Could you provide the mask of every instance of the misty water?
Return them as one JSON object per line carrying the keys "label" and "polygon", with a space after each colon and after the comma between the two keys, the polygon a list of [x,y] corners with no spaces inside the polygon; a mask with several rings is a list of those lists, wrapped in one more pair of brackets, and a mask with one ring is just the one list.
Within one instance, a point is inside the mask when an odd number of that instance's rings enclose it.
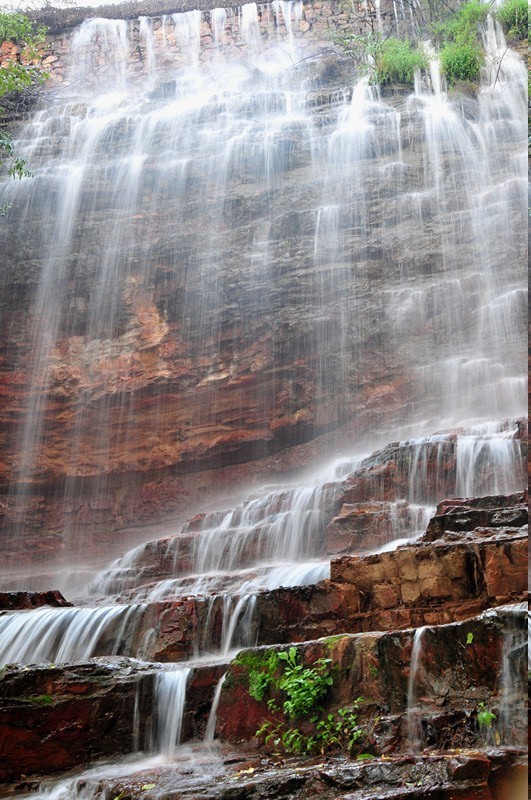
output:
{"label": "misty water", "polygon": [[[423,531],[440,497],[424,493],[427,453],[440,446],[442,471],[445,441],[457,437],[456,497],[514,492],[523,487],[523,467],[513,419],[526,414],[526,284],[521,259],[526,211],[526,70],[491,19],[483,31],[487,60],[478,97],[447,95],[434,61],[430,77],[399,103],[362,78],[322,110],[313,105],[319,60],[318,47],[308,61],[293,33],[301,12],[301,3],[276,3],[274,13],[285,23],[265,46],[261,43],[257,5],[248,3],[238,13],[244,47],[237,54],[220,49],[208,63],[201,62],[201,25],[206,17],[199,12],[170,15],[159,21],[88,20],[75,31],[70,44],[70,71],[61,89],[48,91],[46,102],[22,131],[17,145],[36,177],[0,186],[0,201],[13,203],[9,220],[12,248],[40,253],[40,277],[31,308],[33,374],[16,449],[21,455],[9,501],[25,509],[32,500],[27,485],[46,468],[46,446],[56,434],[45,413],[47,398],[58,384],[57,347],[67,337],[80,365],[105,388],[97,407],[80,386],[61,456],[67,477],[63,500],[68,505],[73,481],[115,469],[120,450],[134,468],[137,451],[128,411],[131,400],[105,366],[144,343],[123,321],[153,264],[183,273],[180,305],[159,316],[153,337],[165,337],[169,323],[178,319],[182,339],[193,338],[195,358],[214,362],[223,337],[228,296],[236,315],[240,300],[274,308],[277,301],[279,238],[274,227],[288,205],[305,215],[309,245],[298,274],[300,312],[314,329],[315,404],[328,414],[327,386],[335,382],[337,408],[349,406],[350,376],[362,361],[350,344],[359,322],[358,307],[376,251],[382,266],[374,288],[379,325],[393,340],[393,351],[414,384],[414,398],[398,421],[380,420],[357,447],[348,442],[338,456],[302,477],[254,488],[243,500],[183,526],[168,527],[164,537],[165,578],[152,581],[141,570],[151,543],[140,543],[78,586],[76,608],[38,610],[0,615],[0,662],[57,663],[116,653],[143,658],[143,645],[134,635],[148,603],[197,595],[223,613],[221,643],[213,644],[207,624],[194,657],[221,661],[239,647],[255,645],[254,609],[257,591],[315,583],[330,575],[324,534],[344,482],[379,444],[406,439],[413,447],[408,494],[392,503],[392,533],[381,549],[416,539]],[[180,739],[189,667],[161,671],[154,701],[161,708],[149,755],[172,759]],[[242,236],[232,198],[259,198],[261,213]],[[164,400],[155,401],[148,424],[154,447],[164,451]],[[219,8],[209,14],[214,41],[221,44],[228,11]],[[89,275],[83,296],[72,301],[68,284],[81,268]],[[189,429],[208,427],[210,407],[199,399]],[[86,797],[69,784],[40,797]],[[272,416],[272,398],[257,391],[253,405]],[[145,54],[141,68],[131,66],[133,35]],[[88,422],[99,415],[102,436],[87,440]],[[232,366],[217,364],[220,397]],[[327,354],[332,320],[337,353],[332,363]],[[6,556],[22,530],[11,526]],[[106,54],[105,81],[100,78],[102,52]],[[170,46],[180,54],[176,64],[168,58]],[[206,731],[211,745],[215,718]],[[106,491],[105,477],[93,491]],[[421,657],[419,632],[414,657]],[[290,251],[290,235],[281,245]]]}

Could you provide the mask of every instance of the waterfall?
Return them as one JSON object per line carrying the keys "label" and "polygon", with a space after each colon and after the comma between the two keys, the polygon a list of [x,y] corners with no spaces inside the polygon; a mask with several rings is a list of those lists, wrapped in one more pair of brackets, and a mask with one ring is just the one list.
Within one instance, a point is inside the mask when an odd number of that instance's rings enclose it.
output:
{"label": "waterfall", "polygon": [[[94,577],[81,606],[1,613],[0,664],[61,663],[108,655],[142,658],[156,649],[155,603],[172,605],[165,658],[189,654],[221,671],[234,649],[257,645],[259,592],[319,583],[331,576],[326,529],[357,476],[376,483],[390,464],[391,488],[380,486],[385,526],[382,551],[419,537],[439,500],[521,490],[524,472],[518,417],[526,413],[526,287],[522,268],[526,226],[526,74],[521,59],[506,49],[501,29],[489,18],[482,34],[488,54],[476,98],[447,93],[437,64],[409,97],[390,94],[354,76],[338,88],[327,72],[326,43],[301,37],[306,9],[299,0],[275,0],[270,9],[254,4],[132,20],[90,19],[72,33],[61,86],[51,88],[17,136],[16,152],[28,160],[35,178],[0,182],[0,202],[12,205],[0,228],[3,271],[1,387],[5,400],[0,512],[7,520],[2,542],[6,576],[28,564],[49,573],[82,564]],[[170,761],[182,756],[186,697],[193,667],[156,665],[150,759]],[[412,752],[423,748],[420,695],[425,627],[413,634],[407,693],[407,736]],[[521,638],[508,626],[499,685],[499,730],[513,744],[512,715],[520,685],[512,667]],[[215,688],[203,749],[210,761],[223,678]],[[133,749],[140,754],[143,700],[137,695],[133,710]],[[50,798],[84,797],[83,781],[51,791]],[[392,0],[397,27],[409,25],[413,6]],[[100,569],[117,551],[115,532],[123,533],[125,554]],[[146,521],[169,511],[156,533],[142,529]],[[171,628],[179,613],[188,614],[185,632]],[[386,25],[383,6],[376,2],[376,24]],[[387,441],[395,442],[377,455],[368,455]]]}
{"label": "waterfall", "polygon": [[527,742],[526,730],[527,726],[526,711],[527,689],[527,677],[525,667],[526,659],[521,656],[526,651],[527,643],[527,620],[523,613],[527,611],[527,606],[522,603],[511,608],[507,607],[503,610],[507,611],[508,618],[503,635],[501,666],[498,692],[499,696],[498,716],[495,727],[499,737],[499,743],[504,746],[527,747]]}
{"label": "waterfall", "polygon": [[423,712],[418,706],[418,682],[422,667],[423,643],[423,638],[426,628],[420,626],[415,632],[413,638],[407,692],[407,737],[409,746],[413,752],[421,751],[423,739],[421,720]]}
{"label": "waterfall", "polygon": [[93,608],[44,608],[18,613],[6,613],[0,616],[0,664],[45,662],[56,663],[85,660],[95,655],[133,655],[131,644],[138,622],[144,609],[142,605],[133,604]]}
{"label": "waterfall", "polygon": [[[38,487],[57,479],[57,526],[68,526],[74,512],[88,531],[104,524],[103,504],[120,517],[119,498],[131,475],[204,456],[204,467],[241,437],[241,453],[274,440],[288,413],[300,421],[302,438],[353,419],[362,408],[397,398],[389,363],[405,378],[402,422],[438,417],[438,429],[470,419],[500,419],[525,410],[524,285],[517,255],[525,207],[523,66],[515,56],[504,56],[498,75],[486,69],[478,99],[464,107],[443,93],[422,91],[397,105],[389,103],[364,79],[354,85],[349,102],[335,102],[317,112],[307,103],[311,72],[293,35],[301,17],[298,3],[276,4],[279,27],[271,41],[261,36],[259,10],[253,2],[241,8],[242,52],[221,45],[228,10],[167,15],[156,29],[145,16],[137,22],[91,19],[82,24],[71,39],[71,64],[62,88],[22,131],[17,149],[31,163],[36,179],[0,185],[2,199],[14,205],[5,225],[7,267],[19,252],[39,253],[38,288],[30,290],[31,316],[22,351],[32,353],[22,424],[13,426],[7,445],[13,467],[8,506],[13,509],[10,550],[17,550],[19,533],[30,524]],[[217,44],[215,57],[203,64],[201,29],[208,21]],[[492,25],[484,33],[494,60],[502,45],[502,33]],[[358,388],[376,367],[376,396]],[[50,418],[51,401],[66,407],[57,424]],[[133,68],[132,53],[138,45],[143,58]],[[79,511],[78,493],[88,497],[86,510]],[[517,249],[508,266],[505,257],[510,246]]]}
{"label": "waterfall", "polygon": [[153,747],[154,752],[170,759],[181,740],[185,706],[187,685],[192,669],[183,667],[179,669],[160,672],[156,678],[154,690],[153,701],[156,717],[156,726]]}
{"label": "waterfall", "polygon": [[226,673],[223,674],[217,685],[215,691],[210,712],[205,731],[204,740],[207,744],[211,745],[214,741],[217,716],[217,710],[218,708],[224,681],[225,681]]}

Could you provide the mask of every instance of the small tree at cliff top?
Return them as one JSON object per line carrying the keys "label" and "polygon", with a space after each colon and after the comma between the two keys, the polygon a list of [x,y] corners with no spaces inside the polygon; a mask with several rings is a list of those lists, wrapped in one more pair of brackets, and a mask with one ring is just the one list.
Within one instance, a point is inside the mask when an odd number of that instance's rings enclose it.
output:
{"label": "small tree at cliff top", "polygon": [[[43,82],[46,78],[46,73],[34,63],[38,60],[37,49],[38,45],[44,40],[44,28],[35,29],[32,23],[25,15],[18,13],[0,12],[0,43],[10,42],[21,47],[21,52],[6,60],[0,70],[0,98],[12,98],[19,95],[33,85]],[[21,178],[30,174],[24,159],[16,155],[10,133],[2,125],[2,119],[5,115],[5,109],[0,107],[0,169],[5,169],[13,178]]]}

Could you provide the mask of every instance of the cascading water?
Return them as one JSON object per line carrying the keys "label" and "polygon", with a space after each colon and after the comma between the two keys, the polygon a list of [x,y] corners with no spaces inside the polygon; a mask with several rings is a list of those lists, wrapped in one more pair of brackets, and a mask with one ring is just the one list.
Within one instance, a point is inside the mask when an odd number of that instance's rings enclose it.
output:
{"label": "cascading water", "polygon": [[415,752],[421,749],[423,738],[421,721],[423,712],[418,706],[418,686],[419,676],[422,667],[423,647],[423,639],[426,628],[421,626],[415,632],[413,637],[407,695],[407,736],[410,749]]}
{"label": "cascading water", "polygon": [[527,726],[526,712],[527,678],[525,667],[525,660],[522,656],[526,651],[528,645],[524,614],[527,610],[527,606],[523,604],[506,609],[509,618],[504,634],[499,686],[499,702],[497,719],[495,729],[498,736],[498,743],[504,746],[518,746],[524,748],[528,745],[526,732]]}
{"label": "cascading water", "polygon": [[182,729],[185,704],[187,683],[191,672],[189,668],[183,667],[173,671],[162,671],[156,677],[154,693],[154,705],[157,710],[157,718],[153,749],[155,753],[159,753],[170,758],[181,741]]}
{"label": "cascading water", "polygon": [[[20,344],[20,358],[31,352],[23,424],[7,438],[12,481],[7,501],[14,512],[5,551],[15,565],[40,487],[53,484],[58,510],[49,542],[58,563],[63,557],[53,532],[68,530],[69,514],[83,507],[84,536],[65,538],[64,553],[72,561],[97,520],[116,509],[134,476],[151,471],[224,465],[226,447],[243,461],[326,432],[359,416],[367,430],[358,449],[395,431],[455,430],[451,433],[408,440],[407,493],[390,501],[390,547],[424,529],[431,510],[447,488],[448,450],[455,454],[455,495],[520,490],[523,466],[515,428],[487,422],[460,432],[469,420],[497,420],[525,413],[522,240],[525,199],[524,68],[517,56],[500,57],[500,32],[490,22],[484,34],[489,56],[478,100],[447,97],[437,74],[400,104],[384,96],[364,79],[319,110],[308,100],[320,70],[318,56],[303,62],[296,35],[302,4],[279,0],[272,9],[278,23],[274,41],[264,50],[257,4],[245,4],[239,12],[240,48],[227,44],[232,9],[214,9],[209,17],[215,53],[207,64],[202,59],[202,14],[197,11],[138,21],[88,20],[71,38],[72,73],[20,136],[19,152],[28,159],[37,177],[0,187],[2,200],[14,204],[5,226],[10,238],[8,259],[28,252],[29,270],[38,262],[39,278],[31,299],[30,335]],[[317,582],[329,575],[324,528],[335,512],[341,481],[363,464],[361,456],[344,459],[303,485],[264,487],[233,509],[196,518],[161,542],[139,545],[95,576],[87,602],[94,607],[5,613],[0,619],[0,662],[66,661],[116,653],[141,657],[146,641],[137,638],[138,620],[150,603],[200,596],[210,605],[195,655],[220,659],[236,647],[254,645],[253,615],[258,591]],[[172,758],[180,738],[189,668],[160,672],[154,701],[160,710],[152,751]],[[423,629],[414,638],[409,690],[410,744],[417,749],[420,734],[413,720]],[[205,738],[211,743],[220,682]],[[130,57],[138,43],[142,63],[133,70]],[[404,4],[394,3],[398,22],[404,20]],[[214,642],[221,607],[221,636]],[[341,452],[359,451],[344,441]]]}
{"label": "cascading water", "polygon": [[207,724],[205,731],[204,740],[207,744],[211,745],[213,743],[215,735],[216,717],[218,707],[222,689],[226,674],[226,672],[219,681],[215,691],[211,708]]}
{"label": "cascading water", "polygon": [[[85,22],[70,40],[72,64],[62,89],[25,129],[18,147],[36,172],[36,179],[2,185],[2,198],[14,204],[5,226],[10,243],[6,255],[39,252],[39,281],[31,299],[30,365],[23,425],[14,427],[8,446],[11,468],[9,552],[17,552],[20,533],[31,518],[39,488],[53,479],[57,507],[53,526],[67,529],[81,492],[87,505],[81,516],[86,534],[139,470],[165,468],[201,449],[209,436],[227,446],[241,435],[242,417],[254,416],[255,432],[246,431],[241,447],[253,449],[253,438],[273,438],[286,396],[302,424],[322,431],[353,418],[371,400],[358,395],[360,385],[385,382],[391,362],[404,382],[401,420],[442,428],[472,417],[498,419],[525,411],[522,306],[524,287],[519,258],[505,259],[509,249],[517,255],[524,216],[525,78],[520,60],[505,55],[495,76],[486,68],[478,100],[452,101],[443,93],[418,92],[397,109],[364,80],[355,85],[350,103],[332,103],[315,111],[307,101],[320,67],[291,37],[301,15],[298,3],[276,3],[275,14],[285,23],[264,47],[255,3],[241,8],[241,55],[225,44],[205,64],[200,59],[202,15],[197,11],[165,16],[156,27],[144,16],[138,23],[96,19]],[[492,65],[500,60],[500,32],[491,26],[485,35]],[[218,44],[229,16],[218,8],[207,21]],[[66,402],[60,421],[51,422],[49,404]],[[394,379],[383,391],[383,431]],[[56,549],[55,558],[73,556],[70,547]],[[71,536],[72,549],[82,548],[84,536]],[[176,350],[184,354],[177,368],[171,359]],[[179,418],[179,399],[186,403],[186,418]],[[260,377],[266,359],[268,379]]]}

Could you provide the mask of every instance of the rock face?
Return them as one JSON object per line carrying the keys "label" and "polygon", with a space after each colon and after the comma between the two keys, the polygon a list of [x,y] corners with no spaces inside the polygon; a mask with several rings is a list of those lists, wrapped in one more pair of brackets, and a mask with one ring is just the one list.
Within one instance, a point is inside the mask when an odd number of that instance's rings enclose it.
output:
{"label": "rock face", "polygon": [[[423,632],[421,664],[415,680],[416,705],[420,705],[424,740],[437,749],[473,745],[479,742],[476,712],[480,703],[503,705],[501,674],[493,669],[493,663],[500,663],[506,629],[516,625],[519,632],[518,647],[525,645],[525,611],[516,612],[510,607],[459,623],[425,628]],[[355,636],[342,636],[296,645],[301,663],[311,664],[323,657],[332,659],[332,673],[338,676],[326,700],[326,711],[348,705],[361,695],[366,699],[360,715],[371,735],[364,745],[372,752],[382,754],[413,746],[408,740],[406,712],[411,701],[411,652],[413,645],[413,631],[374,633]],[[221,737],[235,742],[252,740],[264,720],[277,720],[265,702],[272,696],[280,703],[278,695],[267,694],[261,703],[249,695],[249,673],[267,667],[270,649],[245,651],[233,662],[223,685],[218,713],[218,729]],[[525,726],[526,709],[517,705],[516,694],[511,698],[515,706],[506,721],[515,732]],[[525,664],[520,660],[519,691],[525,683]]]}
{"label": "rock face", "polygon": [[134,712],[137,689],[143,713],[149,718],[152,690],[152,674],[149,669],[122,659],[102,660],[98,663],[83,664],[61,668],[51,667],[35,667],[30,670],[16,667],[7,668],[3,673],[0,707],[0,744],[3,755],[0,771],[0,779],[4,782],[44,770],[50,773],[67,770],[78,764],[122,752],[128,753],[134,750]]}
{"label": "rock face", "polygon": [[[274,785],[301,799],[316,790],[324,797],[364,800],[394,796],[402,781],[414,780],[403,796],[412,800],[426,800],[435,781],[438,799],[522,800],[523,753],[521,735],[526,723],[525,691],[526,609],[521,601],[527,599],[527,542],[524,527],[527,492],[474,498],[451,498],[440,502],[423,538],[390,552],[333,556],[330,579],[312,585],[261,591],[253,599],[252,634],[262,647],[242,650],[232,662],[165,665],[156,662],[186,662],[203,651],[220,651],[227,622],[227,596],[190,596],[142,604],[142,591],[166,584],[173,556],[167,537],[137,551],[138,586],[132,581],[115,608],[61,608],[51,609],[46,631],[72,641],[77,630],[101,653],[118,646],[121,656],[53,666],[7,666],[0,675],[0,745],[4,754],[0,779],[27,789],[40,773],[58,773],[97,759],[143,750],[153,754],[165,752],[159,726],[165,707],[184,703],[181,724],[183,739],[199,741],[213,723],[212,704],[217,697],[217,735],[226,755],[212,770],[213,750],[198,750],[189,763],[182,752],[170,769],[143,768],[131,779],[80,777],[84,787],[136,800],[156,785],[158,796],[172,800],[196,797],[199,784],[205,800],[251,795],[265,800]],[[271,683],[260,700],[250,694],[250,675],[269,669],[271,654],[285,651],[294,646],[300,664],[310,666],[321,658],[330,659],[331,685],[323,701],[323,714],[333,714],[362,697],[358,721],[364,732],[358,746],[374,760],[357,763],[355,748],[349,755],[324,752],[312,763],[276,765],[266,746],[258,759],[256,732],[266,720],[276,725],[283,698]],[[14,619],[19,608],[20,621],[43,613],[41,603],[69,606],[58,592],[5,596]],[[221,512],[195,516],[180,535],[190,553],[190,541],[226,516]],[[366,525],[369,544],[377,529],[371,515],[389,507],[389,502],[364,503],[356,526]],[[344,490],[337,486],[329,493],[322,523],[323,543],[326,520],[338,512],[337,500]],[[161,677],[180,674],[180,700],[163,693]],[[278,511],[289,492],[277,492],[277,505],[266,506]],[[35,649],[41,658],[51,657],[36,638]],[[488,747],[501,743],[509,749],[499,756]],[[205,776],[197,777],[205,757],[210,765]],[[304,734],[310,734],[311,724],[306,718],[300,723]],[[356,481],[352,476],[344,484],[349,492]],[[491,714],[487,727],[481,714]],[[148,659],[142,663],[123,655]],[[116,586],[125,578],[115,574]]]}
{"label": "rock face", "polygon": [[[290,470],[289,450],[338,431],[336,441],[360,443],[365,433],[416,420],[420,406],[424,420],[441,409],[514,414],[516,377],[522,373],[522,337],[525,327],[520,261],[526,245],[518,233],[506,238],[495,222],[499,217],[497,204],[476,206],[478,197],[492,197],[491,186],[483,186],[480,171],[500,184],[518,143],[504,139],[493,145],[492,162],[479,171],[469,196],[464,152],[477,143],[472,123],[482,119],[478,103],[450,106],[457,119],[455,140],[435,155],[427,139],[423,98],[395,94],[382,104],[368,91],[346,106],[342,86],[352,94],[353,70],[344,78],[345,63],[328,59],[322,46],[325,29],[343,30],[352,23],[350,13],[320,2],[282,20],[278,5],[248,20],[229,12],[218,31],[215,19],[195,14],[126,23],[124,20],[91,21],[74,33],[57,38],[58,54],[47,56],[57,79],[63,78],[62,94],[50,92],[50,111],[20,135],[32,149],[32,167],[43,179],[17,189],[12,212],[3,222],[2,351],[0,352],[2,525],[9,533],[10,549],[21,559],[40,541],[40,559],[59,559],[69,542],[102,551],[114,530],[180,511],[219,482],[215,471],[234,466],[233,482],[248,479],[262,459],[279,459]],[[266,61],[276,43],[308,46],[295,70],[285,71],[286,85],[272,92],[259,57]],[[210,88],[200,108],[193,105],[183,112],[170,104],[186,68],[197,68]],[[103,117],[89,97],[115,80],[127,94],[130,103]],[[239,75],[253,64],[230,93],[219,96],[216,68],[229,66]],[[350,108],[362,108],[367,134],[359,142],[351,136]],[[71,152],[86,153],[85,178],[69,180]],[[489,242],[477,240],[478,213],[493,215]],[[483,249],[488,249],[489,263],[504,265],[503,277],[482,275]],[[508,219],[522,214],[517,197],[503,197]],[[142,167],[135,160],[137,136],[146,135]],[[473,386],[493,383],[492,397]],[[176,153],[170,169],[160,152]],[[430,374],[418,372],[419,353]],[[70,75],[63,62],[70,58],[76,69]],[[451,443],[448,443],[448,473],[452,470]],[[244,138],[234,139],[233,122]],[[171,126],[164,113],[177,113]],[[469,370],[482,369],[476,382]]]}
{"label": "rock face", "polygon": [[[252,617],[255,640],[260,644],[286,643],[311,639],[319,636],[449,623],[467,618],[487,608],[527,600],[527,492],[505,496],[492,496],[470,500],[446,500],[437,507],[438,514],[429,522],[427,533],[415,544],[400,546],[393,551],[367,555],[348,555],[332,558],[330,579],[308,586],[274,589],[257,593]],[[143,654],[158,661],[179,661],[192,655],[197,642],[204,642],[214,649],[220,646],[227,602],[219,596],[211,598],[185,598],[179,601],[151,603],[138,619],[134,641],[149,640],[149,646]],[[144,548],[130,569],[135,577],[118,573],[120,584],[131,587],[121,596],[121,600],[138,598],[135,579],[146,591],[171,574],[171,564],[175,568],[174,556],[167,539],[160,539]],[[506,526],[484,527],[486,513],[491,520],[521,522],[519,527]],[[366,546],[370,549],[374,533],[368,528]],[[433,538],[442,518],[446,530]],[[479,519],[471,510],[482,509]],[[180,566],[186,573],[186,559]]]}
{"label": "rock face", "polygon": [[[386,758],[385,762],[370,761],[354,763],[346,759],[314,759],[314,763],[307,764],[309,760],[291,759],[288,764],[279,764],[273,759],[239,756],[231,751],[226,755],[225,771],[216,776],[216,786],[201,787],[202,799],[232,800],[236,797],[266,800],[274,796],[296,800],[318,797],[324,800],[444,800],[505,800],[509,797],[519,800],[525,800],[527,775],[524,767],[513,754],[492,750],[487,753],[461,751],[457,753],[434,755],[427,761],[414,756]],[[156,783],[156,790],[145,790],[142,796],[147,800],[188,800],[198,796],[182,787],[190,768],[187,764],[175,766],[173,771],[145,771],[131,779],[107,783],[111,796],[122,794],[123,800],[135,800],[140,796],[141,786]],[[89,779],[83,786],[101,790],[102,785]]]}
{"label": "rock face", "polygon": [[16,610],[36,608],[46,605],[57,607],[71,606],[72,604],[67,601],[57,589],[45,592],[0,592],[0,610]]}
{"label": "rock face", "polygon": [[[157,676],[164,674],[153,665],[125,658],[97,658],[85,663],[62,666],[5,667],[2,674],[0,696],[0,746],[2,753],[0,768],[0,783],[19,781],[24,775],[61,773],[96,760],[139,751],[157,752],[158,699],[156,693]],[[196,668],[189,680],[189,699],[183,724],[186,738],[199,737],[204,731],[215,687],[226,667],[221,665]]]}

